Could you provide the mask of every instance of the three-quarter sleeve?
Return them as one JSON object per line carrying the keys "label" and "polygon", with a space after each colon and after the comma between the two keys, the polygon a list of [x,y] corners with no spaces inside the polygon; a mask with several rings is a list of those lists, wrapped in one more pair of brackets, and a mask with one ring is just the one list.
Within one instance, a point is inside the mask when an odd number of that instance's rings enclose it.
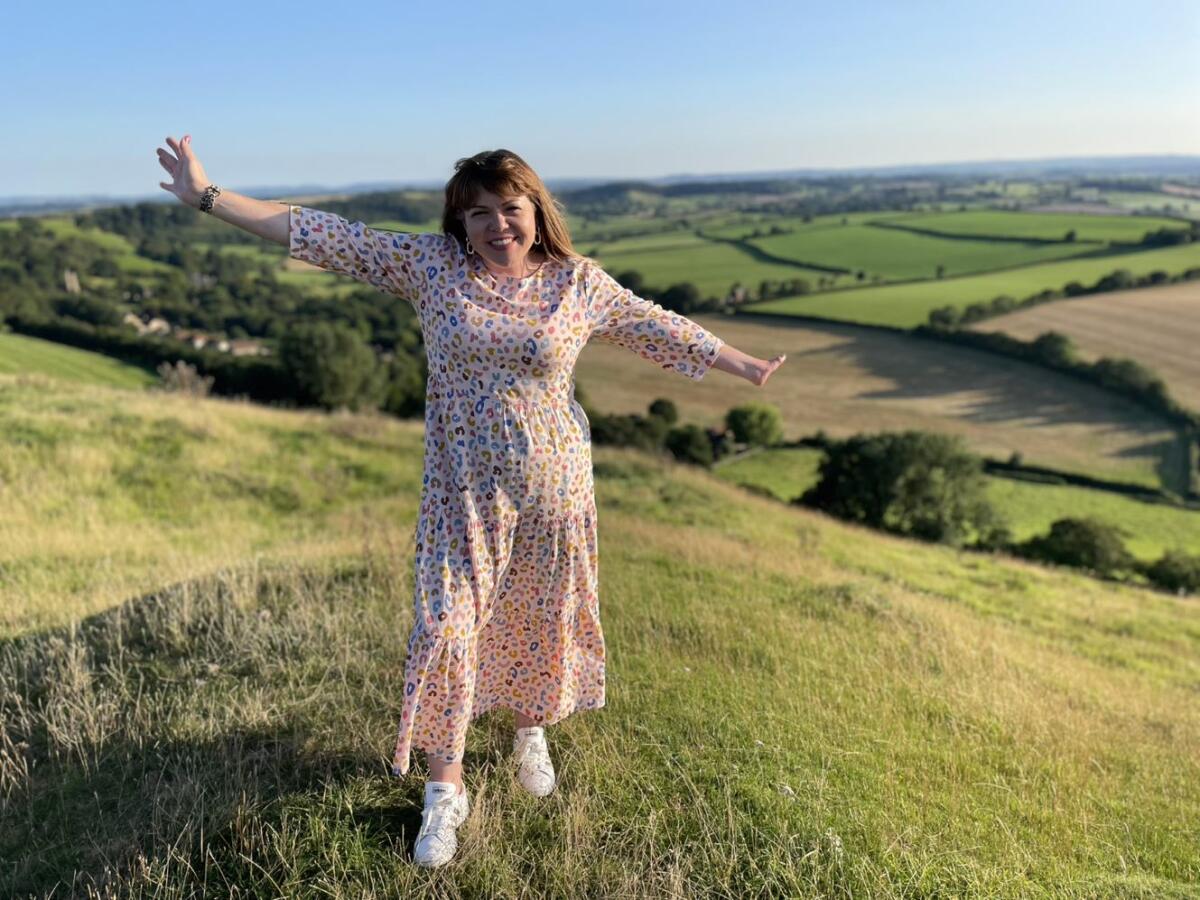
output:
{"label": "three-quarter sleeve", "polygon": [[333,213],[298,205],[291,205],[289,217],[289,256],[327,270],[346,275],[416,303],[428,282],[444,264],[450,238],[439,234],[393,232],[370,228],[360,221],[353,222]]}
{"label": "three-quarter sleeve", "polygon": [[726,342],[697,323],[652,301],[637,296],[631,290],[624,288],[598,265],[589,260],[584,264],[582,276],[591,328],[590,336],[620,346],[665,369],[678,372],[696,380],[701,380],[715,362]]}

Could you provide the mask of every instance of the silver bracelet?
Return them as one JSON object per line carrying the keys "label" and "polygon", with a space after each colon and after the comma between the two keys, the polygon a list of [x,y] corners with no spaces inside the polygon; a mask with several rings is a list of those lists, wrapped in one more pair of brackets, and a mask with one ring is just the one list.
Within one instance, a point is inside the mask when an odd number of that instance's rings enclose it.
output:
{"label": "silver bracelet", "polygon": [[199,206],[200,211],[211,214],[214,201],[217,196],[221,193],[221,189],[215,185],[209,185],[204,191]]}

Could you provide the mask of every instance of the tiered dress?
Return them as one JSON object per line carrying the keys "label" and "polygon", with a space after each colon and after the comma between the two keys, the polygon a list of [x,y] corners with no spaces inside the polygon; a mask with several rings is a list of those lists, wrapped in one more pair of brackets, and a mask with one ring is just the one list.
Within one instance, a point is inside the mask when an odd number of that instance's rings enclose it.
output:
{"label": "tiered dress", "polygon": [[662,367],[698,380],[712,367],[725,342],[695,322],[625,290],[592,260],[549,261],[527,279],[493,277],[476,254],[466,254],[456,239],[443,234],[386,232],[314,208],[291,205],[289,255],[407,299],[418,314],[428,360],[423,485],[415,534],[414,623],[408,641],[402,707],[391,772],[406,775],[413,746],[449,763],[462,760],[469,722],[495,706],[505,706],[547,726],[582,708],[599,708],[605,704],[605,644],[599,616],[597,523],[588,419],[574,396],[573,370],[579,353],[591,337],[619,345]]}

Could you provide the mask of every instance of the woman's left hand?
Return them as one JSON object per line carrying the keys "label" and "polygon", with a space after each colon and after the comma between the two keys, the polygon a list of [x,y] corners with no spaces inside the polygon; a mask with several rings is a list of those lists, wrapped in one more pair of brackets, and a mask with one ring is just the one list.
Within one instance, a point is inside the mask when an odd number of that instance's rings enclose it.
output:
{"label": "woman's left hand", "polygon": [[749,380],[758,386],[763,386],[774,371],[780,367],[786,359],[786,354],[781,354],[768,360],[756,360],[755,370],[751,373]]}

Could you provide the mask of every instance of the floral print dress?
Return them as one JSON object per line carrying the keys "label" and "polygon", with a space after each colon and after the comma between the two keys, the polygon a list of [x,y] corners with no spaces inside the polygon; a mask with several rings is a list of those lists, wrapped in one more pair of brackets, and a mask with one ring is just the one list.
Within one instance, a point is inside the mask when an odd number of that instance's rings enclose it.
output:
{"label": "floral print dress", "polygon": [[400,723],[393,758],[393,775],[407,774],[413,746],[447,763],[462,761],[469,722],[495,706],[505,706],[547,726],[579,710],[605,704],[605,647],[599,609],[597,523],[588,419],[574,396],[573,368],[583,347],[592,337],[619,345],[662,367],[698,380],[711,368],[725,342],[695,322],[625,290],[592,260],[548,261],[529,278],[494,277],[475,253],[468,255],[455,238],[443,234],[387,233],[318,209],[292,205],[289,218],[289,256],[349,276],[406,299],[418,314],[428,359],[423,484],[415,533],[414,623],[408,642]]}

